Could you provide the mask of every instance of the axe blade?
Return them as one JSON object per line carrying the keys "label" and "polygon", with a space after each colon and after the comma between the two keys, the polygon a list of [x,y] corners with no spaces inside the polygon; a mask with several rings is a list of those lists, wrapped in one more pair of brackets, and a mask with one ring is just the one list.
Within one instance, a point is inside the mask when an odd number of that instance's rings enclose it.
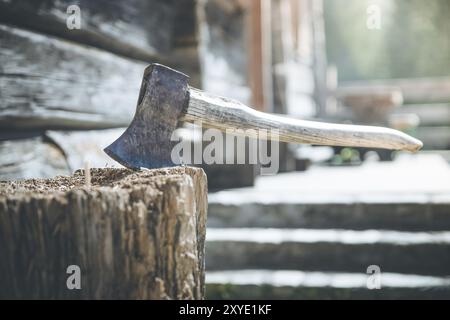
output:
{"label": "axe blade", "polygon": [[175,143],[171,141],[172,132],[176,129],[181,112],[187,107],[189,96],[188,76],[180,72],[159,64],[153,64],[145,69],[135,115],[130,125],[121,136],[104,150],[109,156],[124,166],[132,169],[149,168],[149,169],[174,166],[171,157],[171,152]]}

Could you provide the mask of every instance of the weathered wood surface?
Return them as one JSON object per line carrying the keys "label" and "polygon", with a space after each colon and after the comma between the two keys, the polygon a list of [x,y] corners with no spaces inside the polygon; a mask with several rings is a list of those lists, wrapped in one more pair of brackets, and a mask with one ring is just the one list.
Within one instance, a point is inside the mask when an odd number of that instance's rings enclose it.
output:
{"label": "weathered wood surface", "polygon": [[73,172],[84,167],[87,161],[91,167],[109,167],[122,168],[123,166],[116,162],[102,150],[115,140],[125,131],[125,128],[118,128],[120,129],[97,130],[75,131],[46,131],[45,137],[56,145],[64,153],[68,165],[72,173]]}
{"label": "weathered wood surface", "polygon": [[209,202],[208,215],[208,226],[214,228],[289,228],[322,229],[371,230],[424,231],[443,231],[450,230],[450,224],[449,203],[441,202],[391,202],[387,200],[383,202],[362,202],[354,201],[350,203],[324,202],[310,202],[301,200],[297,203],[279,201],[278,203],[252,203],[228,204],[217,202],[213,199]]}
{"label": "weathered wood surface", "polygon": [[246,41],[246,31],[248,27],[245,23],[246,13],[241,1],[237,0],[207,0],[200,3],[199,10],[199,33],[201,40],[199,44],[203,53],[201,61],[203,82],[203,89],[217,94],[224,95],[237,99],[246,103],[250,103],[252,93],[249,88],[248,69],[248,56],[246,53],[250,47]]}
{"label": "weathered wood surface", "polygon": [[424,142],[424,144],[428,150],[450,150],[450,126],[419,126],[416,130],[415,135]]}
{"label": "weathered wood surface", "polygon": [[0,180],[24,179],[37,177],[42,178],[49,178],[58,175],[69,175],[71,171],[64,154],[57,146],[47,142],[41,137],[34,137],[34,138],[0,141]]}
{"label": "weathered wood surface", "polygon": [[434,78],[397,79],[384,80],[362,81],[350,82],[352,81],[340,82],[337,91],[338,94],[347,92],[363,90],[367,91],[374,90],[382,90],[389,88],[396,87],[402,92],[405,104],[424,103],[446,103],[450,102],[450,77],[438,77]]}
{"label": "weathered wood surface", "polygon": [[274,99],[276,113],[286,113],[303,118],[314,116],[318,112],[320,99],[314,99],[314,95],[324,85],[318,77],[322,69],[322,62],[317,59],[322,54],[320,46],[324,39],[314,38],[322,32],[315,27],[321,23],[320,11],[314,18],[314,6],[321,7],[321,1],[295,0],[277,0],[272,2],[272,17],[273,57]]}
{"label": "weathered wood surface", "polygon": [[[446,300],[450,299],[450,287],[445,285],[411,287],[410,285],[402,287],[390,286],[383,286],[378,290],[371,290],[367,288],[367,275],[359,273],[352,275],[323,273],[319,281],[323,279],[322,283],[312,286],[309,284],[304,285],[291,283],[288,285],[281,285],[275,280],[279,275],[278,270],[273,273],[249,274],[249,279],[264,277],[263,283],[258,283],[253,284],[249,280],[249,284],[227,283],[207,283],[207,299],[213,299],[220,300],[224,299],[249,300],[341,300],[427,300]],[[314,272],[310,273],[299,272],[297,278],[304,279],[304,282],[311,278],[317,279],[318,273]],[[361,283],[360,285],[345,287],[339,286],[340,281],[344,276],[348,282],[353,282],[356,277],[356,283]],[[242,276],[242,271],[240,270],[235,273]],[[288,277],[292,279],[293,275],[289,271]]]}
{"label": "weathered wood surface", "polygon": [[428,126],[450,125],[450,103],[443,103],[439,104],[417,104],[405,105],[398,109],[394,110],[393,114],[415,114],[419,117],[421,125]]}
{"label": "weathered wood surface", "polygon": [[[103,150],[107,146],[118,138],[125,130],[125,128],[118,129],[77,131],[46,131],[45,137],[54,143],[57,147],[63,151],[68,165],[71,172],[84,167],[87,160],[92,167],[123,167],[107,155]],[[208,165],[204,163],[199,165],[210,178],[208,184],[208,189],[222,189],[253,186],[256,173],[255,166],[250,164],[242,165],[222,165],[216,164]],[[191,140],[191,146],[192,150],[199,147],[203,150],[209,144],[192,138],[190,130],[186,129],[186,134],[182,138]],[[226,145],[222,152],[224,164],[226,162],[225,155]],[[198,143],[203,146],[193,146]],[[189,163],[194,163],[193,157]],[[247,142],[246,150],[250,147]]]}
{"label": "weathered wood surface", "polygon": [[[207,0],[199,1],[198,12],[199,46],[201,53],[202,85],[203,89],[216,94],[225,95],[246,103],[250,103],[252,96],[252,92],[249,86],[249,52],[248,26],[246,20],[248,13],[245,8],[246,0]],[[253,185],[255,174],[255,165],[206,165],[205,163],[202,167],[208,175],[208,188],[215,189],[233,188]],[[226,154],[226,146],[224,146],[224,154]],[[189,83],[195,86],[193,80]]]}
{"label": "weathered wood surface", "polygon": [[[270,231],[265,233],[261,232],[260,240],[236,241],[229,239],[222,241],[208,241],[206,254],[207,258],[206,266],[208,271],[217,270],[236,270],[251,269],[274,270],[289,270],[341,272],[363,272],[372,264],[381,266],[385,272],[412,274],[448,276],[450,265],[450,243],[440,240],[415,243],[408,243],[389,241],[379,241],[359,243],[348,243],[339,240],[331,241],[324,240],[308,241],[300,241],[270,242],[270,234],[277,233],[282,234],[286,237],[293,232],[303,232],[299,231],[270,229]],[[326,233],[330,231],[310,230],[302,230],[306,234],[315,232]],[[433,237],[431,233],[423,233],[422,238]],[[209,229],[208,234],[212,236],[215,230]],[[352,234],[352,231],[341,231],[345,233]],[[233,234],[233,229],[228,232]]]}
{"label": "weathered wood surface", "polygon": [[311,20],[313,32],[312,38],[312,43],[314,58],[314,69],[315,93],[314,97],[317,104],[317,110],[316,114],[320,116],[324,115],[326,111],[328,101],[327,82],[328,65],[326,47],[326,39],[324,11],[325,7],[323,0],[313,0],[304,4],[304,8],[311,7],[311,14],[309,15]]}
{"label": "weathered wood surface", "polygon": [[352,113],[352,119],[362,123],[386,123],[389,115],[394,109],[402,105],[403,101],[402,92],[398,89],[392,88],[388,88],[383,90],[355,90],[347,93],[342,92],[338,93],[337,97],[344,106],[349,107]]}
{"label": "weathered wood surface", "polygon": [[[206,177],[201,169],[179,167],[168,170],[153,170],[134,172],[124,169],[91,169],[91,187],[86,186],[83,172],[79,171],[74,176],[48,180],[30,180],[0,184],[0,239],[2,249],[0,253],[0,298],[93,299],[201,299],[204,295],[204,246],[207,203]],[[69,265],[79,265],[81,273],[81,290],[68,290],[66,282],[69,276],[66,272]]]}
{"label": "weathered wood surface", "polygon": [[[190,7],[195,8],[195,2],[191,0],[174,1],[160,0],[132,0],[120,1],[98,0],[94,1],[86,0],[69,1],[49,0],[19,0],[14,1],[0,0],[0,22],[11,24],[28,29],[96,47],[128,57],[149,62],[168,62],[167,54],[179,41],[184,45],[192,45],[196,43],[195,28],[195,11],[186,9]],[[81,29],[69,29],[66,24],[66,20],[69,16],[66,9],[71,5],[77,5],[80,9]]]}
{"label": "weathered wood surface", "polygon": [[[71,131],[58,131],[50,130],[38,137],[3,141],[0,142],[0,180],[9,180],[33,178],[50,178],[60,175],[68,175],[88,164],[92,167],[122,168],[122,166],[107,155],[103,149],[122,134],[125,128],[118,129]],[[208,187],[216,190],[237,187],[253,186],[256,171],[254,165],[212,165],[202,164],[201,166],[211,179],[208,180]],[[204,148],[208,143],[200,141],[192,141],[192,144],[197,143],[204,145],[199,148]],[[187,134],[183,139],[192,139]],[[225,145],[223,152],[225,164]]]}
{"label": "weathered wood surface", "polygon": [[8,140],[0,141],[0,180],[10,180],[36,178],[50,178],[60,175],[69,175],[80,168],[84,168],[85,164],[88,163],[90,167],[123,167],[104,153],[103,149],[120,136],[124,129],[109,129],[107,130],[67,131],[48,131],[39,135]]}
{"label": "weathered wood surface", "polygon": [[204,127],[215,128],[224,132],[228,130],[236,130],[236,134],[242,134],[257,138],[260,130],[264,130],[267,136],[272,135],[271,130],[277,130],[279,140],[285,142],[337,146],[347,146],[381,148],[399,150],[418,151],[422,146],[421,142],[401,132],[392,129],[380,127],[357,126],[315,122],[295,119],[261,112],[255,110],[239,102],[226,98],[215,96],[191,87],[189,104],[179,120],[190,122],[202,121]]}
{"label": "weathered wood surface", "polygon": [[71,129],[104,128],[127,126],[133,116],[145,64],[135,62],[95,49],[77,45],[64,41],[0,24],[0,88],[0,127],[4,130],[17,129],[58,128]]}
{"label": "weathered wood surface", "polygon": [[[315,90],[314,75],[312,68],[313,60],[313,50],[311,41],[305,41],[312,38],[311,8],[307,5],[307,1],[275,0],[272,4],[271,22],[272,32],[272,59],[273,81],[273,112],[302,118],[316,114],[316,106],[313,96]],[[285,143],[279,143],[279,172],[296,171],[296,160],[291,148]]]}
{"label": "weathered wood surface", "polygon": [[405,113],[401,114],[397,113],[398,114],[390,114],[388,117],[387,124],[388,122],[389,127],[406,132],[410,132],[415,129],[417,128],[420,123],[420,119],[416,114],[412,113]]}

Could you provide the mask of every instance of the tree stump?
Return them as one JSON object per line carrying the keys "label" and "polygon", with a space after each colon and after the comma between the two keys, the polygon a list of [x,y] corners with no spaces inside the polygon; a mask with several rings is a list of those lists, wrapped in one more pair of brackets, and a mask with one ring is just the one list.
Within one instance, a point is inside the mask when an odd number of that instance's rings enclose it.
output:
{"label": "tree stump", "polygon": [[204,298],[204,248],[207,201],[206,177],[202,169],[178,167],[169,169],[149,170],[136,172],[125,169],[90,169],[91,183],[87,183],[83,170],[77,171],[73,176],[0,183],[0,298],[15,299],[198,299]]}

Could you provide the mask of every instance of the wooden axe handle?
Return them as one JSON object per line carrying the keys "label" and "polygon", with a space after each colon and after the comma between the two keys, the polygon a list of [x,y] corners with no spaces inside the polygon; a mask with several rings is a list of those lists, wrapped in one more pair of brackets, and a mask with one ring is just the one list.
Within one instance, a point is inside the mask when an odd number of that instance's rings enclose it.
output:
{"label": "wooden axe handle", "polygon": [[357,147],[378,148],[397,150],[404,150],[415,152],[422,148],[422,142],[406,134],[396,130],[382,127],[335,124],[301,120],[260,112],[234,100],[213,95],[194,88],[190,88],[190,97],[188,106],[179,120],[189,122],[196,122],[201,121],[204,127],[217,129],[224,132],[235,129],[237,134],[242,134],[242,130],[254,129],[254,135],[250,130],[245,133],[255,137],[260,129],[267,130],[270,140],[270,130],[274,129],[278,131],[280,141],[285,142],[320,145]]}

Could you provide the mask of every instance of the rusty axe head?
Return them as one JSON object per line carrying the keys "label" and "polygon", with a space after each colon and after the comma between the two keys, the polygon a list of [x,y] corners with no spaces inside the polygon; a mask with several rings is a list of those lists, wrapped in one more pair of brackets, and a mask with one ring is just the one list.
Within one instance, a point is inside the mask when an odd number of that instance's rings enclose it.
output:
{"label": "rusty axe head", "polygon": [[135,169],[144,168],[158,168],[172,166],[171,154],[174,144],[171,140],[172,133],[176,128],[181,113],[188,103],[189,99],[188,76],[165,66],[157,64],[152,64],[145,70],[138,101],[135,116],[127,130],[113,143],[104,149],[109,156],[126,167]]}

